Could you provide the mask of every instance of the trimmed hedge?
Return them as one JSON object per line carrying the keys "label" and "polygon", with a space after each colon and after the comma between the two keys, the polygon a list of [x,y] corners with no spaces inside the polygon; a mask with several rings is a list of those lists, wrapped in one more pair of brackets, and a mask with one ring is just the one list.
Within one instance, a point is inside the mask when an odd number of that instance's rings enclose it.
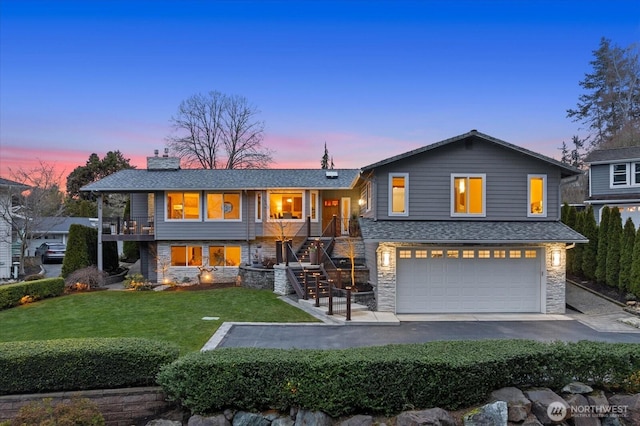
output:
{"label": "trimmed hedge", "polygon": [[5,285],[0,286],[0,310],[7,309],[19,305],[22,298],[26,296],[30,296],[34,300],[60,296],[64,293],[64,279],[59,277],[55,278],[48,278]]}
{"label": "trimmed hedge", "polygon": [[176,360],[179,354],[178,347],[169,343],[137,338],[88,338],[86,339],[67,339],[0,343],[0,394],[37,393],[43,392],[114,388],[155,385],[155,378],[161,366]]}
{"label": "trimmed hedge", "polygon": [[158,376],[158,382],[169,396],[196,414],[207,414],[230,408],[244,410],[287,409],[291,407],[322,411],[334,417],[359,412],[382,413],[388,415],[411,408],[441,407],[451,409],[483,403],[491,391],[506,386],[546,386],[558,388],[573,380],[608,386],[624,384],[631,374],[640,370],[640,344],[612,344],[596,342],[563,343],[547,343],[525,340],[485,340],[481,341],[458,341],[334,350],[288,350],[245,348],[228,348],[189,354],[162,368]]}

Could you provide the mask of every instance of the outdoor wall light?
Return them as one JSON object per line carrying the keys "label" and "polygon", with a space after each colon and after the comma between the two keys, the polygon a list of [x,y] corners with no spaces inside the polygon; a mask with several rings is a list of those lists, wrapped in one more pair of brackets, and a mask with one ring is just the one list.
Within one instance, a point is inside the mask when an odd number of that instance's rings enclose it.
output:
{"label": "outdoor wall light", "polygon": [[388,267],[389,265],[390,267],[390,255],[391,255],[389,251],[383,251],[382,254],[382,266]]}
{"label": "outdoor wall light", "polygon": [[359,206],[361,206],[361,207],[365,205],[365,200],[363,199],[359,199],[358,202]]}
{"label": "outdoor wall light", "polygon": [[552,253],[552,266],[557,267],[559,267],[561,264],[561,251],[558,249],[553,249],[551,255]]}

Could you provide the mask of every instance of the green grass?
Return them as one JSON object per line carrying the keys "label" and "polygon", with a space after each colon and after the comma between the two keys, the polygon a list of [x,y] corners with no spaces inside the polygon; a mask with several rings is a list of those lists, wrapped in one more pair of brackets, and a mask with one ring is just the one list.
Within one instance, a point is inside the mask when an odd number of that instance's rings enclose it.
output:
{"label": "green grass", "polygon": [[[157,292],[105,291],[72,294],[0,311],[0,341],[45,340],[67,338],[98,337],[139,337],[170,341],[180,346],[182,353],[199,350],[224,321],[281,322],[312,322],[317,320],[306,313],[280,300],[273,292],[233,287],[199,291]],[[219,321],[204,321],[202,317],[219,317]]]}

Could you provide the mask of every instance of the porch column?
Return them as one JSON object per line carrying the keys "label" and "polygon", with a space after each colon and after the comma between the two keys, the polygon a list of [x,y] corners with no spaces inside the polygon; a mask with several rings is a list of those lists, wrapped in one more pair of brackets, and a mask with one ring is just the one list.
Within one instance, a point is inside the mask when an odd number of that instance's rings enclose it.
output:
{"label": "porch column", "polygon": [[103,194],[99,194],[97,201],[98,221],[97,253],[97,268],[99,271],[103,271],[103,247],[102,243],[103,217]]}

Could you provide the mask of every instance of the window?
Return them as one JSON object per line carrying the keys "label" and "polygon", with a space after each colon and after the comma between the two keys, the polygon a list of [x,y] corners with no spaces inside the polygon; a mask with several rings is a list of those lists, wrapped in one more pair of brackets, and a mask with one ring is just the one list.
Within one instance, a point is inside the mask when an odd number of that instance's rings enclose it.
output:
{"label": "window", "polygon": [[360,207],[365,211],[371,211],[372,193],[372,186],[371,181],[366,181],[366,182],[361,191]]}
{"label": "window", "polygon": [[463,250],[463,258],[474,258],[475,256],[475,251],[473,250]]}
{"label": "window", "polygon": [[431,250],[431,258],[442,258],[444,257],[444,253],[443,250]]}
{"label": "window", "polygon": [[509,253],[509,257],[512,258],[521,258],[521,250],[510,250]]}
{"label": "window", "polygon": [[506,258],[506,251],[504,250],[494,250],[494,258],[498,259],[502,259]]}
{"label": "window", "polygon": [[628,163],[623,163],[619,164],[611,164],[611,187],[622,186],[626,186],[629,184],[628,175]]}
{"label": "window", "polygon": [[389,174],[389,216],[408,216],[408,174],[404,173],[400,174]]}
{"label": "window", "polygon": [[411,258],[412,256],[411,257],[412,252],[409,250],[400,250],[399,253],[399,258]]}
{"label": "window", "polygon": [[209,246],[209,262],[210,266],[239,266],[241,262],[241,248],[238,246]]}
{"label": "window", "polygon": [[293,219],[304,220],[303,201],[304,194],[300,191],[295,192],[269,192],[269,211],[271,219],[285,219],[289,220]]}
{"label": "window", "polygon": [[168,192],[166,195],[166,202],[167,214],[166,218],[170,220],[200,220],[200,192]]}
{"label": "window", "polygon": [[427,258],[427,250],[416,250],[415,255],[416,258]]}
{"label": "window", "polygon": [[640,185],[640,163],[633,163],[633,173],[632,184],[635,185]]}
{"label": "window", "polygon": [[447,250],[447,257],[450,258],[459,258],[459,251],[457,250]]}
{"label": "window", "polygon": [[527,215],[530,217],[546,217],[546,175],[528,175],[528,211]]}
{"label": "window", "polygon": [[478,250],[478,258],[483,258],[485,259],[490,258],[490,250]]}
{"label": "window", "polygon": [[255,197],[255,221],[258,222],[262,222],[262,193],[260,192],[256,192]]}
{"label": "window", "polygon": [[525,250],[525,258],[536,258],[537,256],[537,251],[535,250]]}
{"label": "window", "polygon": [[208,220],[240,220],[241,202],[241,198],[239,193],[206,193],[207,206],[206,208]]}
{"label": "window", "polygon": [[198,246],[171,246],[171,266],[202,266],[202,247]]}
{"label": "window", "polygon": [[485,216],[485,185],[486,175],[482,174],[476,174],[472,175],[452,175],[451,178],[452,191],[451,216]]}
{"label": "window", "polygon": [[318,220],[318,192],[316,191],[311,191],[310,194],[311,199],[310,200],[310,217],[311,221],[317,222]]}

